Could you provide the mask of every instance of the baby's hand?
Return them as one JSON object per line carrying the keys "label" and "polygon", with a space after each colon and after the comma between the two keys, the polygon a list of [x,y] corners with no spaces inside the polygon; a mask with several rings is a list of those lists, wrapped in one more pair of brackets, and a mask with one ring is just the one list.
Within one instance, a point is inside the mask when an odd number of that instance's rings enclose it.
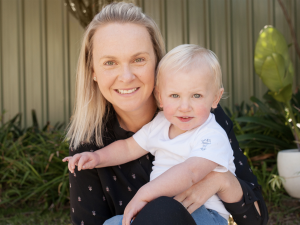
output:
{"label": "baby's hand", "polygon": [[92,152],[84,152],[82,153],[76,154],[72,157],[65,157],[62,161],[64,162],[68,161],[68,167],[70,172],[73,173],[74,173],[75,166],[77,166],[79,171],[82,169],[92,169],[96,167],[96,166],[100,164],[100,160],[98,155],[96,153]]}
{"label": "baby's hand", "polygon": [[145,201],[135,196],[128,204],[125,209],[123,218],[122,223],[122,225],[130,225],[131,220],[136,216],[139,212],[148,202]]}

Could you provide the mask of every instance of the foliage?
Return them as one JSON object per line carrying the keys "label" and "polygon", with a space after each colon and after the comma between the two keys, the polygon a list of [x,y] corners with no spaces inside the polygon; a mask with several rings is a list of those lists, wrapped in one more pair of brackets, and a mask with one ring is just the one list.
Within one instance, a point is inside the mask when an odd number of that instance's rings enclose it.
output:
{"label": "foliage", "polygon": [[47,123],[42,130],[39,127],[34,110],[32,113],[33,123],[32,127],[25,129],[21,129],[21,114],[17,114],[14,118],[4,124],[0,128],[0,155],[1,159],[0,170],[0,207],[8,207],[12,206],[16,207],[26,205],[39,206],[43,209],[58,207],[66,203],[69,197],[68,180],[68,172],[67,165],[60,160],[68,154],[68,143],[62,141],[62,133],[61,129],[64,124],[57,124],[53,128]]}
{"label": "foliage", "polygon": [[[262,186],[262,192],[265,199],[277,205],[280,203],[282,196],[285,192],[284,190],[279,188],[274,191],[271,186],[280,181],[278,180],[272,180],[276,183],[269,182],[273,177],[278,175],[276,161],[278,151],[285,149],[296,148],[296,145],[293,134],[290,128],[291,124],[286,118],[291,118],[283,103],[277,101],[271,96],[267,92],[264,96],[264,102],[254,97],[251,97],[252,104],[250,105],[244,103],[235,106],[234,111],[224,108],[234,124],[234,131],[241,147],[248,158],[251,168],[258,179],[258,183]],[[298,109],[300,108],[300,92],[296,91],[292,96],[291,102],[293,115],[296,119],[296,121],[300,121],[300,114]]]}
{"label": "foliage", "polygon": [[113,2],[124,2],[133,3],[137,5],[141,5],[140,0],[65,0],[65,5],[70,13],[79,21],[80,25],[84,28],[90,23],[96,14],[101,10],[103,6],[107,5]]}
{"label": "foliage", "polygon": [[[293,125],[290,125],[290,128],[294,133],[295,138],[298,142],[300,139],[300,132],[297,126],[296,121],[297,121],[292,112],[293,110],[290,102],[292,97],[292,88],[294,72],[292,63],[290,59],[288,50],[288,46],[282,34],[275,28],[271,26],[266,26],[260,33],[259,37],[256,44],[254,62],[255,70],[269,90],[268,94],[273,97],[276,101],[283,103],[288,113],[287,120],[291,120]],[[300,145],[298,145],[299,150],[300,152]]]}

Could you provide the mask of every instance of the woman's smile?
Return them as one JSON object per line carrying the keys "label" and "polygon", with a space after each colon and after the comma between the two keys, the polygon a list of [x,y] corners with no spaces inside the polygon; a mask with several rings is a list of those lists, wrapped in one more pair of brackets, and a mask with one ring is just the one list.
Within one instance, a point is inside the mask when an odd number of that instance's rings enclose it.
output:
{"label": "woman's smile", "polygon": [[135,87],[137,88],[125,89],[115,89],[116,92],[121,95],[128,96],[131,94],[132,94],[136,93],[139,89],[139,87]]}

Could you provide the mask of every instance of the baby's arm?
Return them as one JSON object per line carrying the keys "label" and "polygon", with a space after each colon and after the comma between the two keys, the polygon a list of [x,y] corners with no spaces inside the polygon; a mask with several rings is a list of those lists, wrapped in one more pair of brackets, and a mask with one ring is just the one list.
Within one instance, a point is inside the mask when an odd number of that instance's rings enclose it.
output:
{"label": "baby's arm", "polygon": [[134,139],[131,136],[130,138],[123,140],[116,141],[109,145],[105,147],[94,152],[85,152],[77,154],[72,157],[67,157],[63,159],[64,162],[69,161],[68,167],[71,173],[73,173],[76,165],[78,166],[78,172],[82,169],[89,169],[105,167],[110,166],[120,165],[138,158],[148,153],[147,151],[140,147]]}
{"label": "baby's arm", "polygon": [[[127,206],[125,210],[124,215],[123,224],[129,224],[130,220],[143,208],[145,204],[161,196],[167,196],[172,197],[184,191],[193,185],[201,180],[208,174],[216,168],[218,164],[214,162],[204,158],[198,157],[191,157],[184,162],[174,166],[152,181],[146,184],[138,190],[138,192]],[[142,206],[141,209],[137,207]]]}

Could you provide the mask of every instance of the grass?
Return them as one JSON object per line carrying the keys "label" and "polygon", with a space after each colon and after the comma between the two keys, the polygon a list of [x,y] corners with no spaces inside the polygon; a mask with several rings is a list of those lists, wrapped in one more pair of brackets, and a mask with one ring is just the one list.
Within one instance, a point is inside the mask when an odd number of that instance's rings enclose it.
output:
{"label": "grass", "polygon": [[28,207],[20,209],[12,208],[1,210],[0,217],[0,225],[24,225],[28,224],[49,225],[58,225],[62,224],[66,225],[71,224],[70,218],[70,214],[69,207],[68,205],[62,209],[58,211],[51,209],[49,211],[42,213],[34,207]]}

